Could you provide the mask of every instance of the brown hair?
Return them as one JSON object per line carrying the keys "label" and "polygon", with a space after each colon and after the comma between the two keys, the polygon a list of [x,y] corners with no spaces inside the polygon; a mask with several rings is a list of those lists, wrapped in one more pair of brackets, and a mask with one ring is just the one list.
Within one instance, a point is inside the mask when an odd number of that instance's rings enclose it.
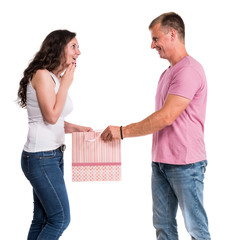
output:
{"label": "brown hair", "polygon": [[76,35],[76,33],[71,32],[67,30],[58,30],[51,32],[44,40],[39,51],[36,54],[34,58],[30,63],[28,67],[25,69],[23,77],[20,82],[19,86],[18,95],[18,99],[17,101],[19,105],[23,108],[27,106],[27,102],[26,95],[27,85],[29,81],[33,76],[37,70],[42,69],[47,69],[48,71],[52,71],[59,67],[62,63],[61,62],[64,55],[64,51],[65,47]]}
{"label": "brown hair", "polygon": [[185,25],[181,17],[177,14],[173,12],[169,12],[161,15],[156,18],[150,23],[149,27],[150,31],[157,23],[161,23],[161,27],[167,29],[167,30],[174,29],[177,31],[181,39],[184,41],[185,37]]}

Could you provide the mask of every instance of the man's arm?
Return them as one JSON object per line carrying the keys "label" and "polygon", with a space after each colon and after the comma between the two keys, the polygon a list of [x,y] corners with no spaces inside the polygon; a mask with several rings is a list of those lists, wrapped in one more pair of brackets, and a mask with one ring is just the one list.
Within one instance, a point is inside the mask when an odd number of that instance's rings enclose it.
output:
{"label": "man's arm", "polygon": [[[130,124],[122,128],[122,132],[123,138],[132,137],[142,136],[154,133],[166,127],[171,125],[176,119],[187,107],[191,100],[180,96],[174,95],[168,95],[168,96],[163,106],[160,110],[155,112],[143,120],[139,122]],[[121,137],[120,131],[120,127],[112,126],[108,126],[104,131],[101,136],[104,141],[110,141],[114,139],[120,139]]]}

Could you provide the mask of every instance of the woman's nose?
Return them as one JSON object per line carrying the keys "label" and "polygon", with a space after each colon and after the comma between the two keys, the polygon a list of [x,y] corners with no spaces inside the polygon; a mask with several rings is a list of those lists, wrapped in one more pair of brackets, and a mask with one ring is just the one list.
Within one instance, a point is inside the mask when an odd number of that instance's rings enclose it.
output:
{"label": "woman's nose", "polygon": [[81,54],[81,52],[77,47],[76,52],[76,54],[79,55]]}

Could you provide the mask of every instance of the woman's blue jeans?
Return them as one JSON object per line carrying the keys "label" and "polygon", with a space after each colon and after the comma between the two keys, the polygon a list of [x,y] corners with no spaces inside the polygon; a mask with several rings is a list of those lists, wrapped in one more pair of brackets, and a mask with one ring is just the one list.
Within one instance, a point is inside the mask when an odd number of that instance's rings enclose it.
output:
{"label": "woman's blue jeans", "polygon": [[27,240],[57,240],[70,223],[70,213],[68,197],[63,176],[63,152],[59,149],[49,151],[31,153],[23,151],[22,153],[21,162],[22,169],[25,175],[30,182],[33,188],[34,206],[34,212],[33,219],[28,236]]}
{"label": "woman's blue jeans", "polygon": [[152,162],[152,186],[153,208],[153,224],[156,229],[157,239],[160,240],[178,240],[177,224],[176,219],[177,209],[179,204],[184,218],[186,229],[194,240],[211,240],[208,228],[208,222],[206,213],[203,206],[203,192],[204,182],[203,184],[205,170],[207,165],[207,160],[186,165],[172,165]]}

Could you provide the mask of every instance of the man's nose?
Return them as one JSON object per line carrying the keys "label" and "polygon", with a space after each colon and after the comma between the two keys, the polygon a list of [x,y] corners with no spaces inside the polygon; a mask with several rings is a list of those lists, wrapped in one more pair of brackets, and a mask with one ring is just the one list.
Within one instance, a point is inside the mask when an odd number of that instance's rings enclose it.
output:
{"label": "man's nose", "polygon": [[152,49],[156,48],[157,46],[155,42],[156,41],[152,41],[151,46]]}

